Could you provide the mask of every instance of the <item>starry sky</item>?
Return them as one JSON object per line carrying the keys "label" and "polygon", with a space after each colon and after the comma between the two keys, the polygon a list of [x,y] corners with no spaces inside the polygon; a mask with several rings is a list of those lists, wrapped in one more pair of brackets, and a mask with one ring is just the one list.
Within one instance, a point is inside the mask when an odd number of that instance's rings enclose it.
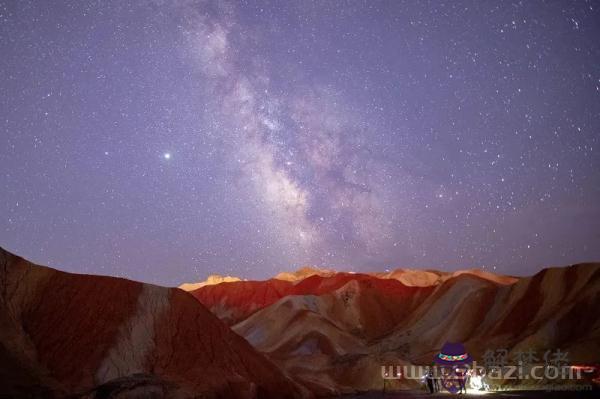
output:
{"label": "starry sky", "polygon": [[600,3],[593,1],[317,1],[119,1],[0,1],[0,246],[34,261],[69,271],[120,276],[166,285],[200,280],[213,273],[259,279],[307,265],[353,271],[374,271],[401,267],[452,270],[477,267],[500,273],[528,275],[544,267],[600,259]]}

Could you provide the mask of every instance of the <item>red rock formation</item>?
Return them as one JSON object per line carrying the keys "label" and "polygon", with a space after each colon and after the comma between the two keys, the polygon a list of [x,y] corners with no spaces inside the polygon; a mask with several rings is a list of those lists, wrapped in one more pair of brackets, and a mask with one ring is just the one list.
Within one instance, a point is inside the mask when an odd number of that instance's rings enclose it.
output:
{"label": "red rock formation", "polygon": [[[351,273],[338,273],[332,274],[328,272],[323,275],[315,273],[306,273],[308,277],[291,282],[286,280],[274,279],[263,281],[239,281],[209,285],[203,285],[197,289],[190,291],[193,296],[229,325],[232,325],[247,318],[255,312],[274,303],[284,297],[291,295],[320,295],[335,291],[351,281],[364,281],[377,286],[383,290],[392,290],[410,292],[419,287],[411,287],[392,279],[381,279],[372,275]],[[302,273],[293,273],[297,276]]]}
{"label": "red rock formation", "polygon": [[190,292],[193,296],[208,308],[222,320],[230,325],[244,319],[256,311],[272,304],[278,300],[292,292],[293,284],[286,281],[273,279],[265,281],[241,281],[211,285],[207,285]]}
{"label": "red rock formation", "polygon": [[559,348],[569,352],[572,361],[588,364],[600,362],[600,313],[600,264],[582,264],[570,267],[546,269],[532,277],[518,279],[474,270],[450,273],[434,271],[398,270],[391,272],[370,274],[332,273],[291,273],[295,276],[306,274],[305,278],[260,282],[226,283],[193,291],[194,296],[221,317],[233,324],[233,329],[316,392],[324,394],[381,388],[380,366],[386,362],[428,364],[445,341],[464,342],[471,353],[480,359],[486,349],[509,348],[509,356],[517,351],[532,348],[540,351]]}
{"label": "red rock formation", "polygon": [[0,392],[11,397],[27,396],[32,394],[60,397],[66,394],[95,397],[98,393],[139,397],[185,397],[260,398],[300,397],[307,393],[283,374],[269,361],[257,352],[242,338],[229,329],[190,295],[181,290],[149,285],[118,278],[71,274],[32,264],[0,249],[0,322]]}

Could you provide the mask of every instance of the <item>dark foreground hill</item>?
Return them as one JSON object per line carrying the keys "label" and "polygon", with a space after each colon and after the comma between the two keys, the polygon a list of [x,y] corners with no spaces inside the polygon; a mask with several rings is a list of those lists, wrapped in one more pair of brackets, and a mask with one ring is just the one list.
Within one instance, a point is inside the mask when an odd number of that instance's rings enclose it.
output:
{"label": "dark foreground hill", "polygon": [[293,398],[307,396],[306,390],[295,384],[242,338],[237,335],[189,294],[179,289],[161,287],[118,278],[72,274],[33,264],[0,248],[0,397],[54,398],[63,397],[113,398]]}

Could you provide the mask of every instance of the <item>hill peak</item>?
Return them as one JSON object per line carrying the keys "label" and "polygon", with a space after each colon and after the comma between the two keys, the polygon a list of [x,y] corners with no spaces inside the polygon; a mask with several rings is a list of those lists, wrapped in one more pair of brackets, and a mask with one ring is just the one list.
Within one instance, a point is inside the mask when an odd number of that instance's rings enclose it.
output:
{"label": "hill peak", "polygon": [[214,285],[219,284],[225,282],[233,282],[242,281],[242,279],[232,276],[224,276],[217,274],[213,274],[208,276],[206,280],[201,282],[195,283],[185,283],[181,284],[178,288],[187,291],[192,291],[201,287],[209,285]]}
{"label": "hill peak", "polygon": [[274,277],[275,279],[293,282],[299,281],[311,276],[316,275],[324,277],[329,277],[334,275],[338,272],[328,269],[323,269],[316,267],[307,265],[293,272],[282,272],[278,274]]}

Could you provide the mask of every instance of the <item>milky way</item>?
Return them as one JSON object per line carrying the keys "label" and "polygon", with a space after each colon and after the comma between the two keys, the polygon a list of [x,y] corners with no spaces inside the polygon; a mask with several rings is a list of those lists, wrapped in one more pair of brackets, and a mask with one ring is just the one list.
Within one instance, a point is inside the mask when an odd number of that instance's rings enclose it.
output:
{"label": "milky way", "polygon": [[517,275],[534,273],[543,267],[600,259],[600,28],[600,6],[593,2],[525,2],[496,4],[480,2],[217,2],[183,1],[56,2],[0,2],[1,138],[0,167],[0,245],[29,259],[70,271],[121,276],[169,285],[202,279],[213,273],[263,278],[307,264],[356,271],[422,267],[449,270],[474,267]]}

